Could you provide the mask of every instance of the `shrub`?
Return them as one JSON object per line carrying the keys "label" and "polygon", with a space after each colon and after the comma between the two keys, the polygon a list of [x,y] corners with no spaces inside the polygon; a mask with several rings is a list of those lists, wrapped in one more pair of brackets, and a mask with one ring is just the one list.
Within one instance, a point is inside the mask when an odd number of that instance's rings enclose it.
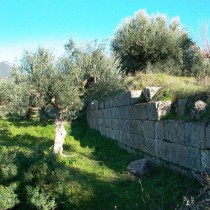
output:
{"label": "shrub", "polygon": [[17,189],[17,185],[18,184],[14,183],[8,186],[4,186],[0,185],[0,209],[2,210],[6,209],[10,209],[15,206],[15,205],[19,203],[19,200],[17,194],[15,193],[16,187]]}
{"label": "shrub", "polygon": [[55,209],[56,205],[55,203],[55,199],[50,197],[47,193],[42,190],[41,188],[37,187],[36,188],[28,187],[27,190],[28,198],[28,202],[38,209],[41,210],[50,210]]}

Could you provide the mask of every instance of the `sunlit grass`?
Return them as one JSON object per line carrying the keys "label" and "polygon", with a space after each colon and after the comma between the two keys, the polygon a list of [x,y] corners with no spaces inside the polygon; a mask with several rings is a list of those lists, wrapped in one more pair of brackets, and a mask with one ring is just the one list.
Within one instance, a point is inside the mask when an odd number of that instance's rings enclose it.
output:
{"label": "sunlit grass", "polygon": [[162,89],[157,99],[160,100],[174,100],[178,98],[185,98],[191,95],[198,93],[203,92],[207,90],[207,88],[204,84],[204,83],[200,82],[195,78],[194,77],[174,76],[165,74],[157,73],[147,73],[149,74],[138,73],[137,75],[133,76],[129,76],[125,77],[125,84],[127,88],[127,89],[132,90],[142,89],[145,87],[151,86],[155,86],[162,87]]}
{"label": "sunlit grass", "polygon": [[[182,203],[183,197],[187,194],[193,193],[198,186],[194,180],[175,173],[163,167],[155,167],[150,174],[140,179],[134,177],[127,172],[127,165],[132,161],[141,157],[137,155],[129,154],[118,147],[117,143],[112,140],[102,136],[96,131],[89,129],[84,120],[77,121],[66,127],[69,130],[64,147],[64,153],[69,157],[59,157],[54,160],[51,155],[54,136],[54,124],[49,122],[47,126],[40,125],[37,121],[21,122],[13,120],[0,120],[0,145],[6,152],[21,153],[21,158],[16,160],[20,171],[16,181],[22,186],[20,190],[22,202],[16,209],[27,209],[22,196],[25,182],[35,187],[36,183],[30,183],[23,181],[27,175],[30,179],[30,169],[39,160],[38,169],[41,177],[37,184],[43,183],[42,188],[56,200],[57,209],[104,209],[108,210],[113,209],[139,209],[143,210],[152,209],[174,209],[178,204]],[[48,170],[47,175],[43,175],[41,167],[45,168],[48,165]]]}

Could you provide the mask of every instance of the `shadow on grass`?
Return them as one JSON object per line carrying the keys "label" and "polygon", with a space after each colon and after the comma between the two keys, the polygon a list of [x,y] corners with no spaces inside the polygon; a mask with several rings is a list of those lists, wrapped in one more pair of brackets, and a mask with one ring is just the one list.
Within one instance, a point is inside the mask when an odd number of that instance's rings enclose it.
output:
{"label": "shadow on grass", "polygon": [[127,172],[127,165],[132,161],[140,158],[143,156],[138,155],[130,154],[125,151],[118,146],[117,142],[113,141],[113,140],[103,136],[97,131],[89,128],[86,121],[82,120],[77,120],[79,121],[74,121],[71,126],[71,129],[70,133],[74,138],[80,142],[80,146],[83,147],[87,147],[95,149],[93,150],[95,151],[91,154],[95,157],[95,159],[102,162],[109,168],[117,172]]}
{"label": "shadow on grass", "polygon": [[[125,198],[129,198],[131,203],[133,201],[132,208],[135,209],[175,209],[177,204],[181,202],[183,197],[187,193],[192,194],[196,192],[196,188],[198,189],[199,185],[197,181],[176,173],[166,168],[162,167],[154,167],[152,173],[147,176],[141,177],[142,185],[142,191],[139,181],[138,183],[139,178],[135,178],[137,180],[129,181],[128,177],[124,181],[120,180],[120,174],[127,174],[127,165],[132,161],[141,158],[139,155],[130,154],[123,150],[119,148],[116,142],[108,138],[102,136],[98,131],[90,129],[85,121],[76,121],[72,123],[70,133],[74,138],[80,142],[80,146],[85,148],[86,147],[93,148],[92,154],[95,160],[100,161],[109,168],[113,170],[119,175],[119,179],[115,181],[117,186],[122,189],[121,190],[123,194],[125,192],[131,195],[124,194]],[[130,189],[129,185],[132,186]],[[121,187],[118,185],[122,185]]]}
{"label": "shadow on grass", "polygon": [[12,146],[16,146],[21,147],[32,150],[39,148],[44,150],[52,146],[53,144],[53,140],[45,137],[35,137],[29,134],[18,135],[14,136],[7,135],[5,139],[5,135],[0,134],[0,142],[1,146],[7,146],[5,147]]}
{"label": "shadow on grass", "polygon": [[[116,143],[111,140],[100,135],[99,132],[89,129],[87,123],[83,121],[76,121],[72,123],[70,133],[80,144],[81,148],[77,150],[74,146],[70,144],[64,146],[64,150],[68,150],[70,154],[76,154],[76,157],[54,157],[49,153],[45,154],[44,151],[50,147],[53,143],[52,139],[44,137],[36,137],[29,134],[25,134],[13,136],[5,127],[4,132],[0,132],[0,144],[8,148],[15,145],[21,147],[30,149],[32,151],[31,155],[27,155],[24,151],[17,151],[16,163],[18,167],[18,173],[14,181],[19,182],[18,194],[21,202],[15,209],[35,209],[30,200],[28,201],[26,186],[30,186],[34,188],[38,187],[47,192],[50,196],[55,198],[57,209],[81,209],[88,210],[131,209],[146,209],[175,209],[176,204],[182,200],[182,196],[185,195],[193,181],[176,174],[168,170],[157,168],[148,176],[141,178],[143,188],[145,189],[143,193],[138,178],[134,178],[127,173],[127,166],[129,162],[139,158],[139,156],[129,154],[125,151],[119,148]],[[18,127],[24,126],[24,122],[12,122],[12,124]],[[115,173],[109,173],[110,170],[105,171],[109,175],[103,176],[104,168],[111,169]],[[83,166],[95,160],[98,164],[93,164],[89,168]],[[84,162],[78,158],[82,156],[90,158]],[[83,149],[87,147],[91,149],[91,153],[86,153]],[[38,126],[39,122],[32,122],[31,126]],[[147,196],[150,195],[151,199]]]}
{"label": "shadow on grass", "polygon": [[26,120],[22,120],[18,118],[8,118],[7,121],[11,123],[13,125],[19,128],[24,127],[28,127],[32,126],[36,127],[38,126],[45,127],[50,124],[53,124],[53,120],[49,120],[47,121],[41,122],[37,120],[31,120],[33,119]]}

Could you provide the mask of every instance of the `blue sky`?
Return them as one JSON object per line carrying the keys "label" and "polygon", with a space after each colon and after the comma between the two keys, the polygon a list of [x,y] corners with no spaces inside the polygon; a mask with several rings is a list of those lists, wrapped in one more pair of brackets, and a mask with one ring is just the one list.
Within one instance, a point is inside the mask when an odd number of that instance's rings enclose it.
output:
{"label": "blue sky", "polygon": [[170,17],[179,16],[183,25],[190,31],[193,38],[196,39],[197,31],[199,23],[203,20],[210,20],[210,0],[0,0],[0,61],[7,60],[11,62],[20,57],[24,49],[34,49],[40,45],[52,49],[57,55],[61,54],[63,50],[63,46],[68,40],[71,37],[80,42],[96,39],[112,38],[115,30],[118,25],[125,17],[133,15],[137,11],[141,9],[146,9],[149,14],[158,12],[167,14]]}

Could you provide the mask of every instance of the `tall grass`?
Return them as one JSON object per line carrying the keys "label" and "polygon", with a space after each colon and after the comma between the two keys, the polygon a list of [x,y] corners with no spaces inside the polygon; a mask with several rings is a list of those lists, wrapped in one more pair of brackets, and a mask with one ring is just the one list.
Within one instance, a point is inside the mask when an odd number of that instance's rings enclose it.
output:
{"label": "tall grass", "polygon": [[146,74],[142,73],[138,73],[137,75],[133,76],[127,76],[124,81],[127,88],[127,89],[132,90],[143,89],[144,87],[153,86],[157,86],[162,87],[162,89],[157,99],[162,100],[174,100],[180,98],[185,98],[197,93],[200,93],[208,90],[206,86],[195,78],[193,77],[173,76],[165,74],[159,73],[150,73]]}

